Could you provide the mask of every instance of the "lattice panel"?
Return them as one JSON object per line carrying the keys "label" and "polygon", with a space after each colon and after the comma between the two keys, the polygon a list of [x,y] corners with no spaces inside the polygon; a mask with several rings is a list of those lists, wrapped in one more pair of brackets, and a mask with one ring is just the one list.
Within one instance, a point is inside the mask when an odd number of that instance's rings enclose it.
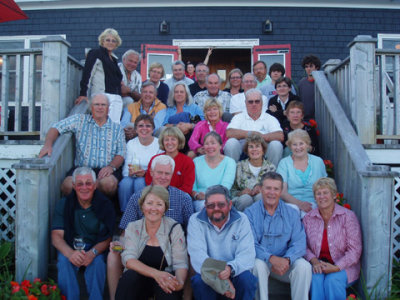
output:
{"label": "lattice panel", "polygon": [[16,194],[16,178],[14,169],[6,168],[0,168],[0,218],[1,216],[0,225],[0,237],[2,240],[13,241],[15,237],[15,230]]}
{"label": "lattice panel", "polygon": [[393,249],[393,256],[396,260],[400,260],[400,177],[395,177],[394,180],[395,180],[394,189],[394,203],[393,224],[393,233],[392,237]]}

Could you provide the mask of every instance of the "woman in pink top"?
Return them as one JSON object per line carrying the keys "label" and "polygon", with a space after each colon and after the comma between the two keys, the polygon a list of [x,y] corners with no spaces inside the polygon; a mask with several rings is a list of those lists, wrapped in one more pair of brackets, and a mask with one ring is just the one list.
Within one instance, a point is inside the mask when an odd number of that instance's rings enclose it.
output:
{"label": "woman in pink top", "polygon": [[198,122],[194,128],[192,134],[188,143],[190,150],[187,154],[188,156],[193,158],[199,155],[204,155],[205,153],[203,145],[205,135],[211,131],[215,131],[221,136],[222,142],[222,150],[227,140],[226,129],[229,124],[221,120],[221,118],[223,113],[222,106],[218,100],[214,98],[209,98],[205,103],[204,108],[204,112],[205,120]]}
{"label": "woman in pink top", "polygon": [[359,278],[360,266],[360,258],[362,250],[362,245],[360,225],[354,212],[335,203],[337,189],[334,180],[330,178],[320,178],[313,186],[313,190],[316,202],[318,207],[309,212],[303,219],[306,234],[307,244],[305,259],[311,263],[313,268],[313,274],[311,288],[311,298],[320,300],[329,299],[346,299],[346,288]]}

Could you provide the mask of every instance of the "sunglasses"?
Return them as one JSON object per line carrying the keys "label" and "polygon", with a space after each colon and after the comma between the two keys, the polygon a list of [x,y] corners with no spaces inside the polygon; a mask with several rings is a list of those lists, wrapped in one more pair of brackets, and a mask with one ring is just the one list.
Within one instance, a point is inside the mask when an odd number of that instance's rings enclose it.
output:
{"label": "sunglasses", "polygon": [[261,102],[261,100],[248,100],[247,103],[251,105],[254,104],[260,104]]}
{"label": "sunglasses", "polygon": [[219,202],[217,203],[213,203],[207,204],[205,205],[206,209],[215,209],[216,205],[219,209],[222,209],[226,207],[227,205],[228,204],[223,202]]}
{"label": "sunglasses", "polygon": [[113,39],[105,39],[104,41],[106,42],[117,43],[117,40]]}

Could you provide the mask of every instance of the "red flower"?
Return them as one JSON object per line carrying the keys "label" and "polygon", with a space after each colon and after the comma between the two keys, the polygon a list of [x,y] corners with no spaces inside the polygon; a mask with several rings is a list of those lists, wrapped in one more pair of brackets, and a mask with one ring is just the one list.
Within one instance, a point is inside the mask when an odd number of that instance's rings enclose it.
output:
{"label": "red flower", "polygon": [[28,298],[28,300],[38,300],[38,298],[33,295],[29,295]]}
{"label": "red flower", "polygon": [[351,210],[351,208],[350,204],[347,203],[342,206],[348,209]]}
{"label": "red flower", "polygon": [[348,299],[357,299],[357,298],[354,294],[350,294],[347,298]]}
{"label": "red flower", "polygon": [[28,288],[32,287],[32,286],[29,280],[24,280],[23,282],[22,280],[21,286],[28,287]]}
{"label": "red flower", "polygon": [[49,288],[54,291],[58,288],[57,287],[56,285],[51,286],[50,284]]}
{"label": "red flower", "polygon": [[11,286],[14,287],[19,286],[19,283],[14,281],[11,281]]}
{"label": "red flower", "polygon": [[66,297],[63,295],[61,295],[61,300],[66,300]]}
{"label": "red flower", "polygon": [[325,166],[329,168],[333,168],[333,163],[329,160],[324,160],[324,162]]}
{"label": "red flower", "polygon": [[310,126],[314,128],[318,127],[317,126],[317,122],[315,120],[311,119],[309,121]]}
{"label": "red flower", "polygon": [[29,295],[29,291],[27,287],[25,286],[21,286],[22,289],[25,293],[27,297]]}
{"label": "red flower", "polygon": [[42,295],[43,293],[46,297],[47,296],[51,293],[48,291],[48,287],[45,283],[44,285],[42,285],[41,289]]}
{"label": "red flower", "polygon": [[20,286],[18,285],[13,285],[12,288],[12,294],[16,293],[20,291]]}
{"label": "red flower", "polygon": [[40,278],[35,278],[33,281],[33,283],[35,283],[39,282],[40,284],[41,280]]}
{"label": "red flower", "polygon": [[316,135],[319,136],[320,134],[320,132],[317,128],[316,130]]}

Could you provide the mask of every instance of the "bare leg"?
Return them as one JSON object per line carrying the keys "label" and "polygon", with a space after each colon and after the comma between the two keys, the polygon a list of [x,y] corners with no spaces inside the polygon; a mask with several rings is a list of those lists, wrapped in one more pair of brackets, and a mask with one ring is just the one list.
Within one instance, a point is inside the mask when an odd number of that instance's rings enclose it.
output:
{"label": "bare leg", "polygon": [[109,291],[110,300],[115,300],[115,296],[117,287],[118,286],[118,282],[123,272],[123,268],[121,260],[121,256],[119,252],[116,252],[110,251],[107,257],[107,279]]}
{"label": "bare leg", "polygon": [[65,196],[69,195],[72,191],[73,186],[72,183],[72,176],[67,176],[64,180],[61,186],[61,191],[64,196]]}
{"label": "bare leg", "polygon": [[116,194],[117,189],[118,185],[118,181],[116,177],[112,175],[111,175],[98,180],[98,184],[97,186],[100,191],[107,196],[111,198]]}

